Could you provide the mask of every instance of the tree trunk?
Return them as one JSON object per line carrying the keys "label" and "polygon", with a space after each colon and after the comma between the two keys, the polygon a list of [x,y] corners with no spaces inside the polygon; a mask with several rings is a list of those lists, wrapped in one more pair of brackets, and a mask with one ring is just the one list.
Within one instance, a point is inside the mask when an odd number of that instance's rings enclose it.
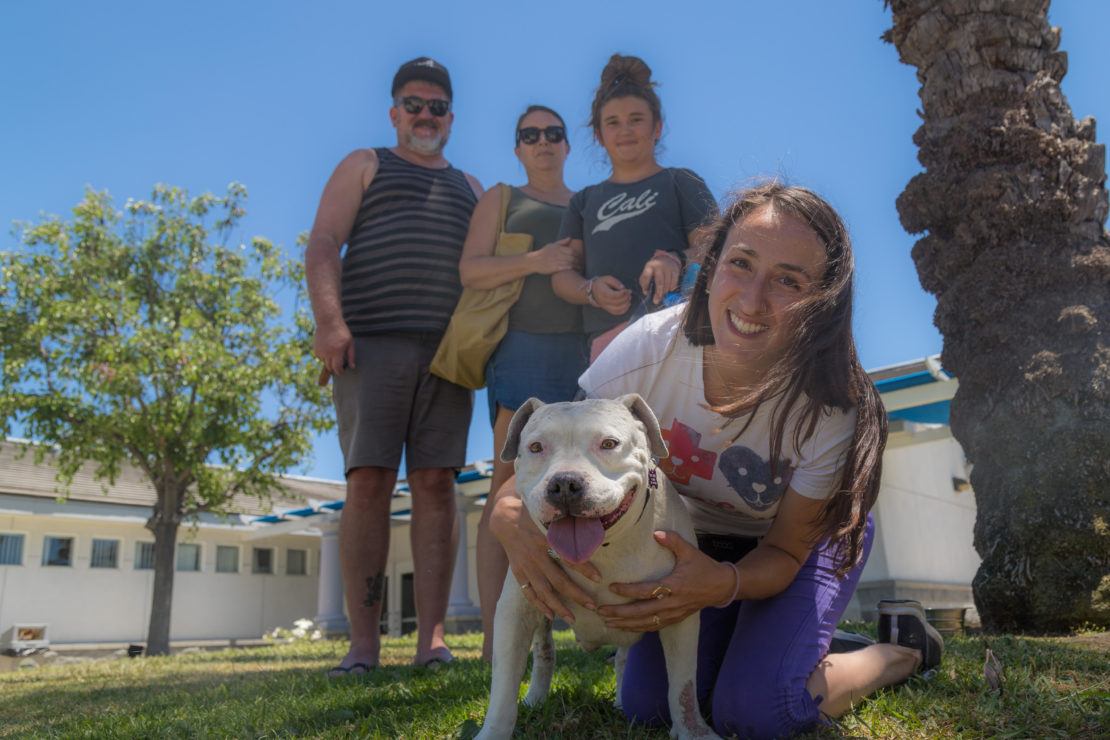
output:
{"label": "tree trunk", "polygon": [[146,525],[154,533],[155,545],[155,562],[153,592],[145,655],[169,655],[170,630],[176,555],[176,537],[180,522],[177,517],[161,517],[156,513]]}
{"label": "tree trunk", "polygon": [[891,0],[895,25],[885,37],[896,45],[902,61],[917,67],[924,123],[914,136],[925,171],[912,179],[896,204],[908,232],[925,234],[911,250],[923,287],[938,297],[935,321],[944,338],[943,365],[961,380],[951,408],[951,427],[973,465],[972,480],[978,507],[973,540],[983,562],[972,584],[976,603],[987,631],[1064,631],[1086,624],[1110,627],[1110,240],[1103,226],[1108,213],[1104,146],[1095,143],[1095,120],[1076,122],[1058,84],[1066,72],[1066,54],[1057,50],[1061,32],[1047,23],[1048,0]]}

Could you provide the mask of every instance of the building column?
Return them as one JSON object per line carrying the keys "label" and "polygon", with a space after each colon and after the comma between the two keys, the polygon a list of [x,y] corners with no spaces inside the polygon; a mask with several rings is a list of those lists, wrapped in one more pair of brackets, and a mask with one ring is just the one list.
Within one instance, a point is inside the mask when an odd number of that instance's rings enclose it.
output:
{"label": "building column", "polygon": [[346,636],[349,632],[349,622],[344,612],[344,596],[339,556],[338,532],[339,524],[337,520],[317,525],[321,532],[320,558],[318,580],[317,614],[314,619],[316,625],[328,638]]}
{"label": "building column", "polygon": [[456,497],[458,507],[459,529],[459,539],[447,611],[446,626],[447,631],[457,633],[481,630],[480,610],[469,596],[469,583],[468,502],[461,494]]}

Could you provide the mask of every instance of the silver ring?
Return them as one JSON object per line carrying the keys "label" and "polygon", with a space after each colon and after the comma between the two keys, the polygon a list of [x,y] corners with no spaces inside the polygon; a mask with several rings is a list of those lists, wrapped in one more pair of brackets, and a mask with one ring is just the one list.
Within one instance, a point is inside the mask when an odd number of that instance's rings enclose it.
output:
{"label": "silver ring", "polygon": [[556,561],[560,560],[560,556],[552,548],[548,548],[547,553],[551,559]]}
{"label": "silver ring", "polygon": [[530,582],[526,582],[520,586],[521,590],[524,591],[531,587],[531,583]]}

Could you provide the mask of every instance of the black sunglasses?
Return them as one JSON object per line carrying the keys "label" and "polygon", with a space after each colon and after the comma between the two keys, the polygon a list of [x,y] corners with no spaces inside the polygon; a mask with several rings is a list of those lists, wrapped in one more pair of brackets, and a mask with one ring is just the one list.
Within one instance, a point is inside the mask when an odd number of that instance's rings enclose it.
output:
{"label": "black sunglasses", "polygon": [[422,112],[425,106],[427,106],[431,114],[436,117],[442,117],[448,113],[451,104],[449,100],[443,99],[434,99],[426,100],[420,96],[410,95],[399,99],[395,101],[395,105],[402,106],[407,113],[411,115],[417,115]]}
{"label": "black sunglasses", "polygon": [[566,134],[564,126],[549,126],[542,129],[535,127],[527,127],[516,130],[516,142],[531,145],[538,143],[541,133],[547,141],[552,144],[558,144],[565,140]]}

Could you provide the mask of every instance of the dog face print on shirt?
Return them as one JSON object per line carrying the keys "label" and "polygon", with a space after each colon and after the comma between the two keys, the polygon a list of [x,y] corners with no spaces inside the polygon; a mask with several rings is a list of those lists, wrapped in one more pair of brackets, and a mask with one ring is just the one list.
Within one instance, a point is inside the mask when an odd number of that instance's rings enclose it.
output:
{"label": "dog face print on shirt", "polygon": [[731,446],[721,453],[718,462],[718,468],[724,476],[729,485],[749,508],[757,512],[765,511],[778,503],[790,483],[793,471],[789,460],[780,460],[772,478],[770,462],[765,460],[753,450],[744,446]]}

